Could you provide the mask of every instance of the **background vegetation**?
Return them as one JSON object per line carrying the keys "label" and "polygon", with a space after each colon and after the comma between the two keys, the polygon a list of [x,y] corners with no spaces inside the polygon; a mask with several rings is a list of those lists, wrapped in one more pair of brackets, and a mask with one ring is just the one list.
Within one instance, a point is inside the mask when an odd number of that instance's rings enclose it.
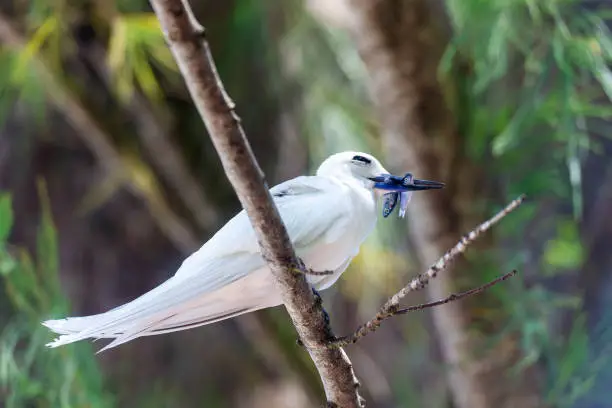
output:
{"label": "background vegetation", "polygon": [[[101,312],[136,297],[172,275],[184,256],[201,244],[240,208],[145,0],[69,0],[16,2],[1,0],[0,9],[0,273],[0,407],[307,407],[320,403],[320,385],[305,351],[295,345],[295,335],[283,310],[269,310],[191,331],[136,340],[108,353],[93,355],[100,345],[83,343],[49,351],[42,346],[52,337],[38,322],[47,317]],[[610,13],[607,2],[568,0],[443,0],[428,3],[430,17],[420,36],[400,37],[405,44],[426,38],[430,48],[421,47],[414,61],[434,59],[436,84],[420,88],[441,93],[455,128],[456,143],[442,143],[437,149],[459,156],[469,170],[442,177],[455,192],[452,205],[471,215],[457,228],[467,230],[520,193],[528,194],[529,202],[503,222],[480,250],[474,248],[467,256],[473,267],[454,271],[455,286],[470,286],[517,267],[520,277],[468,302],[469,330],[485,335],[485,349],[513,356],[503,360],[491,387],[527,393],[536,406],[594,408],[610,406],[612,294],[612,144],[609,137],[612,91]],[[195,12],[206,27],[218,67],[270,184],[312,171],[330,153],[347,149],[368,151],[394,162],[374,103],[368,75],[350,31],[353,3],[337,0],[273,1],[236,0],[193,2]],[[426,312],[395,319],[348,351],[371,407],[450,407],[455,399],[445,376],[446,362],[438,340],[445,335]],[[383,219],[339,284],[322,295],[336,332],[347,332],[372,314],[386,297],[428,263],[400,220]],[[409,10],[421,1],[384,0]],[[430,109],[421,111],[424,123],[443,117]],[[520,388],[520,378],[532,379],[533,390]],[[416,224],[421,216],[416,207],[409,215]]]}

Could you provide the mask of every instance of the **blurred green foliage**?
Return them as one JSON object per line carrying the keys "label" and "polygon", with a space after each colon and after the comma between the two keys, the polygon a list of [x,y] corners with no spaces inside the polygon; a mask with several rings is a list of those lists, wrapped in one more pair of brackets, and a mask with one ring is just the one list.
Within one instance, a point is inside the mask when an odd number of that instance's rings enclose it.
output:
{"label": "blurred green foliage", "polygon": [[585,260],[584,251],[580,241],[580,238],[576,223],[570,220],[563,222],[563,220],[559,220],[557,226],[556,237],[546,243],[543,256],[542,271],[545,274],[551,274],[579,268]]}
{"label": "blurred green foliage", "polygon": [[[512,296],[496,291],[509,318],[502,336],[517,330],[521,335],[521,344],[525,356],[518,368],[546,360],[548,400],[555,407],[569,407],[589,392],[602,362],[610,362],[610,355],[593,356],[582,310],[583,300],[580,293],[557,292],[546,284],[545,279],[563,273],[580,273],[587,255],[579,234],[583,213],[583,188],[582,163],[587,154],[600,152],[598,138],[609,132],[609,120],[612,114],[609,64],[612,57],[612,36],[607,27],[609,12],[605,9],[587,10],[583,2],[563,0],[536,2],[529,0],[458,1],[448,0],[447,4],[454,34],[440,65],[440,75],[446,83],[456,81],[458,72],[469,72],[461,78],[460,95],[455,95],[455,110],[462,119],[460,132],[467,137],[467,150],[476,161],[486,166],[489,175],[502,181],[503,193],[497,200],[505,201],[523,192],[529,196],[528,203],[512,217],[520,222],[503,223],[495,231],[498,239],[526,243],[525,230],[529,225],[542,231],[552,230],[551,234],[541,233],[531,239],[545,239],[541,252],[532,248],[517,251],[512,245],[505,268],[518,268],[530,258],[539,264],[538,275],[530,279],[533,283],[512,292]],[[572,202],[572,215],[540,218],[542,202],[552,200]],[[553,324],[561,315],[573,320],[569,335],[560,337]],[[498,275],[500,266],[498,260],[483,272],[488,277]]]}
{"label": "blurred green foliage", "polygon": [[[525,226],[550,231],[541,249],[523,248],[512,243],[508,251],[496,251],[478,272],[479,281],[498,275],[500,268],[515,268],[531,260],[537,267],[537,275],[530,287],[517,280],[492,291],[502,310],[488,310],[492,320],[507,316],[495,341],[519,332],[524,358],[515,368],[515,373],[544,360],[547,369],[546,394],[552,406],[568,407],[588,392],[600,370],[609,362],[609,355],[592,356],[579,293],[558,293],[548,287],[546,279],[579,272],[588,254],[579,236],[583,210],[583,179],[580,166],[587,153],[600,151],[595,134],[609,134],[610,105],[606,99],[612,98],[612,73],[608,67],[612,56],[612,37],[606,25],[611,13],[605,10],[576,12],[580,2],[563,0],[446,0],[453,33],[438,72],[456,116],[466,152],[501,188],[501,194],[478,198],[491,214],[510,198],[524,192],[532,199],[495,230],[498,242],[522,243]],[[235,62],[240,56],[261,57],[257,45],[279,48],[279,56],[266,56],[257,62],[276,76],[278,70],[300,87],[300,130],[312,164],[317,163],[330,152],[350,148],[380,153],[379,129],[366,88],[367,75],[348,33],[323,24],[304,10],[300,1],[287,2],[286,30],[278,40],[260,31],[266,10],[252,2],[239,0],[224,27],[230,49],[221,56],[220,47],[213,51],[233,97],[250,84],[243,65]],[[0,195],[0,272],[6,299],[0,298],[1,318],[10,319],[0,333],[0,396],[7,401],[7,407],[111,407],[114,401],[105,391],[90,345],[82,343],[49,352],[43,346],[49,339],[48,331],[38,323],[47,316],[70,314],[68,305],[60,290],[57,274],[57,241],[45,197],[35,256],[6,244],[13,219],[9,195]],[[0,114],[5,113],[19,100],[26,103],[39,118],[44,118],[46,93],[45,76],[40,74],[41,65],[77,95],[85,94],[64,71],[64,61],[75,52],[66,11],[81,6],[68,1],[32,1],[26,13],[26,42],[21,46],[0,49]],[[164,103],[164,82],[176,77],[176,70],[153,14],[144,13],[146,1],[135,0],[110,3],[97,16],[95,29],[103,34],[107,65],[117,99],[124,103],[138,90],[155,103]],[[398,227],[388,222],[371,237],[351,267],[351,277],[338,284],[348,299],[356,300],[362,317],[369,317],[389,288],[397,288],[402,278],[396,271],[413,274]],[[552,219],[539,216],[539,203],[548,199],[571,202],[571,213]],[[404,404],[420,406],[422,399],[398,380],[393,389]],[[569,336],[559,336],[550,323],[565,310],[572,318]],[[291,327],[279,324],[276,331],[288,354],[294,352]],[[201,170],[200,148],[182,140],[184,153]],[[426,347],[423,329],[410,329],[410,348]],[[132,177],[156,186],[155,176],[132,165]],[[143,404],[173,398],[162,385],[159,391],[149,395]],[[182,118],[185,127],[202,129],[194,112]],[[238,106],[243,117],[258,117],[261,111],[247,106]]]}
{"label": "blurred green foliage", "polygon": [[[612,108],[602,99],[610,97],[611,74],[607,65],[612,57],[612,38],[606,26],[608,16],[604,10],[588,11],[580,1],[556,0],[544,2],[533,2],[528,0],[464,1],[448,0],[448,6],[455,34],[439,67],[442,77],[455,74],[454,64],[468,64],[471,73],[466,79],[467,85],[460,101],[469,107],[468,118],[462,130],[469,140],[469,150],[474,158],[485,161],[501,175],[509,175],[509,195],[514,196],[517,190],[536,197],[569,193],[573,203],[575,218],[580,219],[582,212],[582,187],[581,162],[588,149],[598,149],[592,128],[587,129],[587,122],[596,119],[609,119],[612,115]],[[558,164],[565,164],[565,170]]]}
{"label": "blurred green foliage", "polygon": [[0,287],[4,293],[0,318],[3,322],[0,333],[0,400],[6,408],[41,407],[60,407],[64,408],[81,407],[101,408],[113,406],[110,394],[103,390],[103,382],[90,344],[79,344],[52,351],[43,346],[50,340],[49,331],[39,323],[50,315],[66,315],[71,311],[60,289],[58,275],[58,260],[57,239],[48,203],[41,183],[43,207],[34,260],[25,249],[15,248],[6,243],[13,219],[10,194],[0,193]]}
{"label": "blurred green foliage", "polygon": [[155,101],[159,101],[163,95],[158,81],[159,75],[155,76],[154,67],[166,74],[177,72],[176,64],[165,42],[156,16],[151,13],[133,13],[135,14],[118,15],[113,19],[108,47],[108,66],[113,77],[116,92],[120,100],[127,101],[131,98],[137,85],[146,96]]}

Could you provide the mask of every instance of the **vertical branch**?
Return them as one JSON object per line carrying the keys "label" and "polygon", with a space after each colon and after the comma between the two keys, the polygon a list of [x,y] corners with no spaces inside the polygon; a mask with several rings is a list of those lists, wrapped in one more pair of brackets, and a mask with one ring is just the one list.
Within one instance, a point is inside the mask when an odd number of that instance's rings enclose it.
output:
{"label": "vertical branch", "polygon": [[212,141],[220,157],[224,170],[253,226],[263,255],[269,265],[282,294],[283,301],[301,339],[318,369],[327,397],[329,406],[346,407],[358,407],[363,405],[358,392],[358,383],[349,360],[342,349],[330,349],[324,346],[330,335],[320,304],[316,302],[312,292],[303,275],[289,272],[298,262],[291,242],[269,192],[262,172],[255,159],[234,109],[234,105],[226,93],[217,72],[204,35],[204,29],[195,19],[187,2],[179,0],[150,0],[153,8],[160,21],[163,31],[197,108],[209,132]]}

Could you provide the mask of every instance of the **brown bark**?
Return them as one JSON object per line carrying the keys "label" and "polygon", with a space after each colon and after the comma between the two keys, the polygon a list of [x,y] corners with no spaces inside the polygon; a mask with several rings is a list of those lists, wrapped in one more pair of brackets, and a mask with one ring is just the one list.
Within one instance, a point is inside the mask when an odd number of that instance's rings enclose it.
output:
{"label": "brown bark", "polygon": [[255,159],[238,118],[218,76],[208,45],[204,37],[204,30],[195,19],[188,4],[179,0],[150,0],[153,8],[161,23],[162,28],[194,102],[209,132],[212,141],[219,155],[226,174],[248,215],[258,238],[263,257],[267,261],[280,288],[285,306],[301,339],[318,369],[327,397],[329,406],[350,407],[361,407],[361,399],[358,393],[358,383],[349,360],[342,349],[330,349],[324,346],[331,334],[325,321],[320,304],[316,302],[303,274],[291,272],[298,264],[293,247],[268,190],[262,173]]}
{"label": "brown bark", "polygon": [[[421,262],[427,264],[440,257],[456,240],[474,215],[467,204],[476,202],[475,188],[477,176],[469,163],[462,155],[461,143],[452,113],[447,107],[441,87],[437,79],[437,66],[444,42],[438,35],[427,0],[351,0],[351,31],[370,76],[369,84],[383,128],[383,138],[388,160],[394,168],[407,169],[421,177],[443,180],[449,187],[440,194],[416,194],[409,210],[413,214],[418,214],[418,220],[411,221],[410,231]],[[455,405],[460,408],[511,407],[541,407],[537,385],[531,376],[525,375],[515,381],[508,380],[507,373],[519,357],[518,346],[512,341],[483,353],[485,336],[469,328],[470,318],[467,302],[459,302],[450,307],[433,308],[432,314],[444,360],[450,388]],[[428,297],[432,300],[439,299],[454,291],[455,282],[449,269],[428,286]],[[464,267],[461,275],[471,273]]]}

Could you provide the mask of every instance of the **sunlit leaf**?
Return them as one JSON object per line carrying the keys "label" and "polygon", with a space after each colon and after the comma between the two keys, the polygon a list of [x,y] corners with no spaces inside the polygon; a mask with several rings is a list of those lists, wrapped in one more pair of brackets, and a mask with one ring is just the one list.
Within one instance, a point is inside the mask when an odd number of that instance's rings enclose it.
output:
{"label": "sunlit leaf", "polygon": [[557,269],[571,269],[580,267],[584,260],[584,250],[578,232],[576,225],[572,221],[567,221],[558,225],[557,236],[546,243],[543,259],[546,265],[554,269],[548,268],[551,272]]}
{"label": "sunlit leaf", "polygon": [[145,94],[152,100],[157,100],[161,98],[161,91],[150,64],[146,61],[147,57],[144,51],[141,49],[139,50],[134,50],[135,53],[142,62],[134,66],[134,77]]}
{"label": "sunlit leaf", "polygon": [[113,20],[111,28],[111,33],[109,41],[107,60],[109,67],[112,71],[117,71],[125,64],[126,56],[127,26],[124,18],[118,17]]}
{"label": "sunlit leaf", "polygon": [[153,70],[153,65],[158,64],[166,70],[174,73],[178,72],[176,66],[163,37],[159,22],[153,13],[136,13],[130,14],[118,15],[113,21],[109,43],[109,50],[107,58],[110,70],[113,76],[115,90],[120,100],[127,101],[131,97],[137,86],[152,100],[158,100],[161,96],[161,91],[157,77]]}
{"label": "sunlit leaf", "polygon": [[27,79],[28,67],[32,60],[40,51],[42,47],[47,40],[58,28],[58,22],[56,18],[52,16],[47,18],[39,28],[35,32],[23,49],[20,50],[12,76],[12,80],[18,83],[22,83]]}

